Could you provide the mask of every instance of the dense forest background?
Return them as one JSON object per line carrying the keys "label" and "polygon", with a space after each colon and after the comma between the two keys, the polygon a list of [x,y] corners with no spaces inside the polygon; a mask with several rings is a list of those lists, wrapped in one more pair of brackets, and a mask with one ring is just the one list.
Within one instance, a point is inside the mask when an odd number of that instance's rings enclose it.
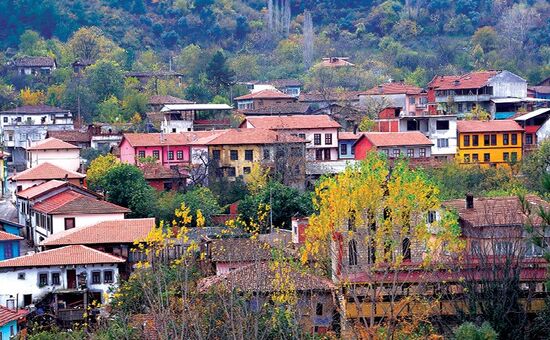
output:
{"label": "dense forest background", "polygon": [[[230,101],[239,90],[228,87],[236,81],[299,78],[305,81],[306,89],[315,89],[318,78],[314,65],[324,56],[347,56],[356,66],[351,80],[344,76],[335,85],[350,89],[364,89],[390,79],[401,80],[424,87],[435,74],[452,74],[481,69],[506,69],[516,73],[534,84],[550,75],[550,3],[546,1],[474,0],[396,0],[380,1],[358,0],[122,0],[5,0],[0,3],[0,58],[5,63],[15,57],[23,55],[55,56],[60,68],[49,81],[18,84],[16,80],[3,76],[3,85],[27,86],[45,92],[48,103],[74,108],[70,63],[77,59],[89,58],[106,63],[95,78],[103,81],[85,87],[101,91],[79,100],[90,102],[89,115],[99,115],[98,104],[110,99],[112,107],[115,99],[122,101],[132,88],[131,84],[122,84],[123,79],[106,82],[103,78],[117,77],[130,70],[138,71],[173,70],[183,73],[186,83],[180,95],[199,101]],[[82,42],[94,40],[96,50],[89,56],[82,49]],[[159,92],[179,94],[166,83]],[[10,96],[7,89],[0,87],[0,97]],[[3,106],[10,101],[2,100]]]}

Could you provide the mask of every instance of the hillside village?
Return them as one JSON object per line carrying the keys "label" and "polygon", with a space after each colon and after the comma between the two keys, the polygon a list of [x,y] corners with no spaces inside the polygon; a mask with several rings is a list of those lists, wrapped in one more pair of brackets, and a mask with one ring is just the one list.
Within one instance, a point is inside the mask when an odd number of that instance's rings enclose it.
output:
{"label": "hillside village", "polygon": [[[238,5],[245,15],[237,17],[234,40],[244,51],[188,45],[173,59],[175,48],[188,37],[157,28],[139,33],[149,47],[141,51],[126,42],[137,33],[128,31],[121,43],[97,27],[74,26],[70,36],[58,22],[50,36],[26,28],[16,48],[11,37],[0,36],[0,141],[0,339],[548,339],[550,332],[549,260],[550,256],[550,76],[547,62],[537,66],[546,44],[524,65],[500,63],[493,54],[498,36],[491,25],[472,29],[476,62],[464,68],[400,69],[372,66],[356,48],[341,49],[343,36],[333,41],[339,53],[324,46],[332,41],[326,26],[315,35],[310,11],[294,15],[297,3],[269,0],[265,6],[250,2]],[[152,16],[169,28],[176,23],[203,40],[192,19],[212,23],[206,31],[221,43],[219,1],[131,1],[132,5],[117,5],[116,13],[128,11],[143,24]],[[258,72],[258,61],[238,64],[239,53],[250,54],[259,38],[280,45],[295,43],[294,35],[303,37],[302,71],[280,74],[275,67],[289,67],[285,59]],[[408,8],[409,13],[391,28],[424,15],[420,5],[387,1],[370,8],[369,21]],[[534,11],[529,32],[542,30],[546,6],[538,2],[532,6],[514,4],[508,11]],[[373,34],[380,31],[355,16],[354,39],[360,39],[360,28]],[[456,20],[484,21],[460,14],[445,24],[445,32],[452,32]],[[403,53],[407,47],[382,43],[378,46]],[[329,10],[319,3],[318,14]],[[176,20],[175,12],[187,13]],[[206,19],[216,15],[216,24]],[[97,5],[94,1],[83,12]]]}

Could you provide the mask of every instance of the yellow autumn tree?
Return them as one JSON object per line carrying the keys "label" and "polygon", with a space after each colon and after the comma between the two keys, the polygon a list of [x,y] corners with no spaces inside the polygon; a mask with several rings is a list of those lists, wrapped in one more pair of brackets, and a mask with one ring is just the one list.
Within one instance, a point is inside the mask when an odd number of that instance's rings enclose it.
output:
{"label": "yellow autumn tree", "polygon": [[466,113],[464,117],[465,120],[476,120],[487,121],[491,119],[491,114],[482,107],[478,105],[475,105],[470,112]]}
{"label": "yellow autumn tree", "polygon": [[118,158],[112,154],[108,154],[99,156],[93,160],[91,162],[86,174],[87,178],[88,185],[90,188],[97,189],[101,188],[101,180],[106,173],[112,168],[120,164],[120,162]]}
{"label": "yellow autumn tree", "polygon": [[263,189],[267,186],[269,179],[269,168],[263,166],[257,162],[252,165],[250,173],[247,177],[246,182],[248,190],[253,194],[257,194]]}
{"label": "yellow autumn tree", "polygon": [[38,105],[43,104],[45,99],[45,95],[43,91],[37,90],[39,91],[33,91],[29,88],[28,87],[26,88],[21,90],[20,93],[20,98],[23,105],[29,105],[34,106]]}

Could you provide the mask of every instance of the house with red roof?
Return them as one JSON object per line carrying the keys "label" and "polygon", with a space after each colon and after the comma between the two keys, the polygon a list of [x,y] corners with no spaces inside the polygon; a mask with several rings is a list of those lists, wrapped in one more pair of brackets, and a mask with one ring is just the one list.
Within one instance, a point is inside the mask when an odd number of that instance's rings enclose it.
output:
{"label": "house with red roof", "polygon": [[473,107],[480,107],[489,112],[493,118],[502,119],[509,118],[514,115],[518,108],[525,104],[527,93],[527,81],[510,71],[491,70],[471,72],[461,75],[436,75],[428,85],[428,108],[430,113],[434,114],[438,112],[446,114],[456,114],[460,117],[472,111]]}
{"label": "house with red roof", "polygon": [[111,289],[119,284],[119,266],[126,261],[122,258],[102,252],[84,245],[70,245],[58,248],[6,260],[0,261],[0,305],[22,308],[39,302],[48,294],[60,291],[71,291],[76,293],[84,291],[94,299],[102,303],[106,302],[104,298],[112,293]]}
{"label": "house with red roof", "polygon": [[190,164],[190,148],[188,144],[189,140],[189,136],[183,133],[124,133],[119,146],[121,162],[135,165],[139,165],[139,159],[147,157],[151,157],[157,160],[157,162],[167,168],[185,166]]}
{"label": "house with red roof", "polygon": [[1,230],[0,231],[0,260],[8,259],[20,256],[20,242],[24,238]]}
{"label": "house with red roof", "polygon": [[48,162],[43,162],[43,163],[23,171],[14,175],[9,178],[10,181],[15,182],[16,189],[16,193],[39,184],[52,180],[60,180],[69,182],[75,185],[82,186],[85,182],[85,175],[77,172],[65,169]]}
{"label": "house with red roof", "polygon": [[258,110],[262,108],[275,107],[281,104],[286,104],[296,102],[297,98],[288,94],[282,92],[275,89],[265,89],[260,91],[259,91],[248,94],[234,98],[237,105],[237,109],[242,110]]}
{"label": "house with red roof", "polygon": [[15,308],[15,306],[11,306],[9,308],[0,305],[0,339],[10,339],[15,338],[22,333],[25,329],[26,317],[29,312],[28,310]]}
{"label": "house with red roof", "polygon": [[389,82],[377,86],[359,94],[359,101],[360,105],[367,105],[373,101],[382,101],[387,102],[387,106],[401,108],[401,115],[406,116],[419,116],[427,114],[427,92],[421,88],[413,85],[409,85],[402,82]]}
{"label": "house with red roof", "polygon": [[518,116],[513,119],[525,129],[524,137],[524,151],[530,151],[545,140],[550,137],[550,108],[541,108]]}
{"label": "house with red roof", "polygon": [[417,131],[411,132],[363,132],[355,143],[355,159],[360,160],[364,159],[368,151],[375,151],[383,153],[389,158],[407,157],[413,160],[423,160],[431,158],[431,146],[434,144],[425,135]]}
{"label": "house with red roof", "polygon": [[80,148],[73,144],[51,137],[35,143],[29,147],[26,148],[27,153],[27,168],[31,168],[46,162],[53,164],[67,170],[74,171],[78,171],[81,165],[80,154]]}

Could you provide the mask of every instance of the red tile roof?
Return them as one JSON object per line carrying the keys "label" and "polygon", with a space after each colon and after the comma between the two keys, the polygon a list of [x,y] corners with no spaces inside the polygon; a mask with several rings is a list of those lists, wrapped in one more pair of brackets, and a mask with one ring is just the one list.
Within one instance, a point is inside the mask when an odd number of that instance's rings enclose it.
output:
{"label": "red tile roof", "polygon": [[488,121],[466,120],[462,120],[457,122],[457,131],[460,133],[472,133],[495,132],[499,132],[516,131],[520,132],[524,130],[518,123],[513,120],[492,120]]}
{"label": "red tile roof", "polygon": [[19,240],[23,240],[23,237],[22,237],[5,232],[1,230],[0,231],[0,241],[10,241]]}
{"label": "red tile roof", "polygon": [[180,145],[184,145],[187,143],[187,139],[184,134],[180,133],[123,133],[123,140],[125,139],[134,147],[160,146],[164,146],[168,145],[173,146]]}
{"label": "red tile roof", "polygon": [[293,99],[295,98],[291,96],[279,91],[275,90],[266,89],[260,91],[248,94],[234,98],[234,100],[238,101],[241,100],[264,99]]}
{"label": "red tile roof", "polygon": [[326,67],[337,67],[354,66],[354,64],[348,61],[350,59],[347,57],[325,57],[324,59],[323,57],[321,62],[317,64],[317,66]]}
{"label": "red tile roof", "polygon": [[361,134],[355,134],[351,132],[339,132],[338,137],[338,139],[343,140],[355,140],[359,139],[360,136],[361,138]]}
{"label": "red tile roof", "polygon": [[68,182],[59,180],[51,180],[41,184],[33,186],[21,191],[16,193],[16,196],[26,199],[31,199],[44,193],[49,191],[63,186],[68,185]]}
{"label": "red tile roof", "polygon": [[247,129],[244,128],[240,129],[228,129],[219,134],[213,135],[205,139],[210,139],[205,145],[261,145],[266,144],[289,143],[305,143],[304,139],[286,134],[277,132],[272,130],[256,128],[252,129],[253,128]]}
{"label": "red tile roof", "polygon": [[425,135],[418,131],[412,131],[408,132],[364,132],[359,139],[366,138],[376,147],[399,146],[410,146],[417,145],[422,146],[433,145],[433,142],[426,137]]}
{"label": "red tile roof", "polygon": [[11,180],[20,181],[42,180],[59,179],[81,179],[87,177],[80,173],[68,170],[63,169],[57,166],[47,162],[45,162],[24,171],[11,177]]}
{"label": "red tile roof", "polygon": [[464,89],[473,89],[480,88],[486,86],[488,81],[494,76],[498,74],[501,71],[479,71],[477,72],[471,72],[463,75],[457,76],[435,76],[432,80],[428,85],[430,87],[439,90]]}
{"label": "red tile roof", "polygon": [[26,149],[28,150],[26,151],[43,150],[68,149],[78,149],[78,147],[72,144],[63,141],[56,138],[51,137],[41,141],[40,141],[36,143],[32,146]]}
{"label": "red tile roof", "polygon": [[284,116],[279,116],[251,117],[247,117],[245,121],[240,126],[245,127],[247,122],[251,124],[255,128],[259,128],[277,130],[288,130],[311,129],[334,128],[339,128],[342,126],[327,115],[296,115]]}
{"label": "red tile roof", "polygon": [[168,179],[179,178],[186,175],[178,173],[174,170],[167,168],[159,163],[147,163],[139,166],[146,180],[164,179]]}
{"label": "red tile roof", "polygon": [[15,310],[7,308],[3,306],[0,306],[0,326],[6,325],[8,323],[12,321],[16,321],[20,319],[25,317],[29,312],[28,310],[24,309]]}
{"label": "red tile roof", "polygon": [[155,218],[143,218],[141,219],[130,219],[106,221],[84,227],[75,228],[63,231],[52,235],[41,242],[41,245],[48,246],[98,244],[121,244],[144,240],[152,229],[155,227]]}
{"label": "red tile roof", "polygon": [[40,212],[53,215],[62,214],[113,214],[130,212],[130,210],[112,203],[88,196],[70,190],[59,193],[53,196],[49,197],[33,206],[33,209]]}
{"label": "red tile roof", "polygon": [[63,141],[70,143],[89,143],[91,140],[91,136],[87,131],[71,130],[61,130],[57,131],[48,131],[47,136],[48,137],[56,138]]}
{"label": "red tile roof", "polygon": [[0,268],[23,267],[33,267],[52,266],[73,265],[96,264],[112,264],[125,262],[125,260],[121,258],[99,251],[83,245],[72,245],[63,247],[14,258],[6,260],[0,261]]}
{"label": "red tile roof", "polygon": [[407,94],[414,95],[422,93],[422,88],[413,85],[409,85],[401,82],[393,82],[391,83],[385,83],[368,90],[363,93],[369,95],[379,95],[402,94]]}
{"label": "red tile roof", "polygon": [[528,133],[536,133],[540,128],[540,126],[532,125],[528,126],[525,127],[525,132]]}

